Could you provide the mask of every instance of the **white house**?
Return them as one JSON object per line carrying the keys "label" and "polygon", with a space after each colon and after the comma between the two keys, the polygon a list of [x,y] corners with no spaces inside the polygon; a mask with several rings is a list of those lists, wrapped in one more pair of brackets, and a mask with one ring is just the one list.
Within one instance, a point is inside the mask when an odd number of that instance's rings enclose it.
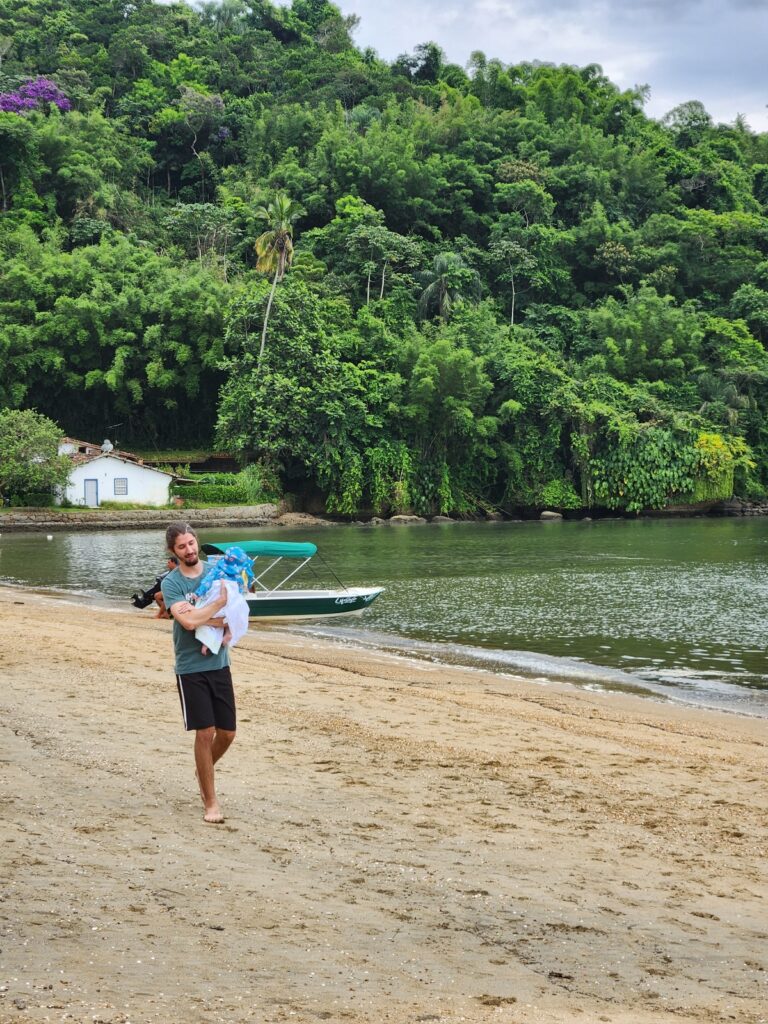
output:
{"label": "white house", "polygon": [[145,465],[137,457],[126,452],[116,451],[110,442],[106,441],[100,446],[70,438],[64,438],[59,445],[59,454],[66,454],[71,457],[73,465],[66,487],[61,490],[58,497],[59,501],[68,500],[71,504],[98,508],[104,501],[113,501],[158,506],[169,504],[169,491],[173,475]]}

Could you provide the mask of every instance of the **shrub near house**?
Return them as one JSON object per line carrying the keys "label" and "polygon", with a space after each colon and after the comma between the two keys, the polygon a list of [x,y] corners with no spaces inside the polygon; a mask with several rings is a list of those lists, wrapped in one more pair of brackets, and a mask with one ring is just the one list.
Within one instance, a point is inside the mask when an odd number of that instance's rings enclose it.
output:
{"label": "shrub near house", "polygon": [[187,505],[244,505],[278,501],[281,496],[280,482],[275,472],[260,464],[254,463],[237,473],[219,473],[201,474],[175,483],[171,489],[172,495],[183,500]]}
{"label": "shrub near house", "polygon": [[0,411],[0,495],[4,502],[15,504],[47,504],[51,502],[54,488],[61,486],[66,482],[71,466],[71,462],[58,451],[60,431],[56,424],[33,410],[6,410]]}

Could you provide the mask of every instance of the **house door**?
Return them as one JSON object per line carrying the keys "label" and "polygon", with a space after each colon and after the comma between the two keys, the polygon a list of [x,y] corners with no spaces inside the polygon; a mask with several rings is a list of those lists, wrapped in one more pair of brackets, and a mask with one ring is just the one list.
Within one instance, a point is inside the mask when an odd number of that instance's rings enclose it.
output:
{"label": "house door", "polygon": [[98,479],[84,479],[84,502],[87,507],[98,507],[99,503],[98,496]]}

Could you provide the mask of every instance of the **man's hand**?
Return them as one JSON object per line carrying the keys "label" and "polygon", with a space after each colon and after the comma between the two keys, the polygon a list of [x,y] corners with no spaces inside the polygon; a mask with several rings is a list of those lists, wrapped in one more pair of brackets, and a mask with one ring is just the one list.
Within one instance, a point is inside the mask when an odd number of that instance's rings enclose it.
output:
{"label": "man's hand", "polygon": [[183,628],[191,631],[202,625],[210,625],[222,628],[225,622],[218,614],[227,602],[228,595],[223,581],[221,581],[219,597],[202,606],[192,606],[189,602],[183,601],[176,602],[171,608],[170,612]]}

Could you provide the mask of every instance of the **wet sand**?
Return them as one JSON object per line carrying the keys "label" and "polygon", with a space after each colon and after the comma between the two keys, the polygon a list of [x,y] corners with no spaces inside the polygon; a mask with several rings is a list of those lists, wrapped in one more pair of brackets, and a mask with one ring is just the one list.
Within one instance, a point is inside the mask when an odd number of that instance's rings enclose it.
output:
{"label": "wet sand", "polygon": [[205,826],[172,675],[170,625],[143,612],[88,609],[27,591],[0,589],[1,766],[0,1021],[165,1022],[531,1022],[759,1022],[768,1020],[768,725],[760,720],[441,667],[266,630],[252,632],[232,655],[240,712],[240,734],[217,774],[226,825]]}

